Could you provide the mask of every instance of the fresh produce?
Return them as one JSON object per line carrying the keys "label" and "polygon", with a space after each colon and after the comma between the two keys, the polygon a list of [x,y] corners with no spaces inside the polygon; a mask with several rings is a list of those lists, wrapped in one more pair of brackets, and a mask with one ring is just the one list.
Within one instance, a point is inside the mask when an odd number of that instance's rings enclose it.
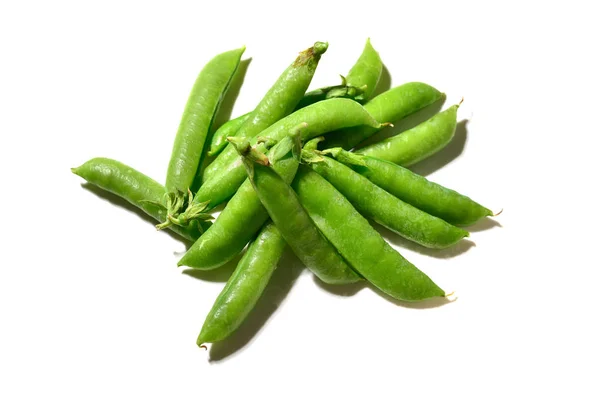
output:
{"label": "fresh produce", "polygon": [[249,178],[261,202],[281,234],[297,256],[304,264],[308,268],[325,283],[336,284],[352,283],[362,279],[348,265],[335,248],[327,240],[315,225],[291,188],[272,168],[268,160],[245,139],[230,138],[231,142],[240,155]]}
{"label": "fresh produce", "polygon": [[[321,88],[307,93],[300,100],[296,106],[295,111],[323,100],[334,98],[347,98],[357,100],[355,101],[363,100],[365,96],[363,88],[348,86],[344,78],[342,85]],[[228,145],[227,137],[236,135],[241,127],[252,113],[248,113],[229,121],[222,125],[214,134],[208,155],[213,156],[217,155]]]}
{"label": "fresh produce", "polygon": [[[235,257],[256,234],[269,218],[250,182],[247,178],[212,225],[193,245],[179,261],[178,265],[191,267],[199,269],[213,269],[221,266]],[[295,157],[292,150],[295,145],[299,147],[299,139],[300,131],[305,125],[301,125],[295,129],[293,134],[282,140],[272,148],[268,155],[274,169],[287,183],[291,182],[297,170],[300,148],[295,149]],[[275,154],[282,154],[277,160]]]}
{"label": "fresh produce", "polygon": [[423,273],[393,249],[343,195],[321,176],[305,166],[302,165],[293,183],[293,187],[302,205],[319,229],[358,273],[383,292],[399,300],[414,301],[435,297],[442,297],[446,294]]}
{"label": "fresh produce", "polygon": [[237,69],[246,47],[244,47],[217,55],[202,69],[193,87],[185,108],[175,139],[166,177],[166,188],[168,192],[168,214],[172,216],[177,214],[180,210],[196,175],[196,171],[200,162],[204,147],[214,116],[218,110],[222,99]]}
{"label": "fresh produce", "polygon": [[[440,92],[436,89],[424,83],[418,82],[410,82],[389,90],[374,98],[365,104],[365,109],[378,121],[389,122],[393,123],[402,119],[444,98],[444,94]],[[333,132],[327,135],[321,148],[341,147],[348,150],[353,148],[379,131],[383,126],[378,127],[364,126],[358,126]]]}
{"label": "fresh produce", "polygon": [[485,217],[494,215],[491,211],[468,197],[436,183],[430,181],[406,168],[388,161],[377,158],[349,152],[339,148],[327,149],[327,154],[350,167],[356,172],[364,176],[376,185],[401,200],[427,213],[442,219],[451,224],[458,226],[466,226],[472,224]]}
{"label": "fresh produce", "polygon": [[406,167],[414,164],[432,155],[440,150],[448,144],[454,135],[456,128],[456,117],[459,104],[451,107],[437,114],[428,120],[411,129],[406,131],[401,134],[359,149],[357,153],[389,161]]}
{"label": "fresh produce", "polygon": [[360,213],[402,236],[407,239],[429,248],[445,248],[453,245],[470,234],[469,233],[421,210],[404,202],[373,183],[365,177],[343,164],[328,157],[320,157],[315,163],[309,160],[318,158],[315,156],[326,152],[308,152],[307,160],[309,166],[326,179],[352,203]]}
{"label": "fresh produce", "polygon": [[269,281],[278,264],[287,244],[273,223],[269,221],[261,230],[259,234],[242,258],[207,316],[197,340],[197,344],[202,347],[204,343],[212,343],[223,340],[233,333],[241,324],[257,302]]}
{"label": "fresh produce", "polygon": [[[447,297],[446,292],[389,244],[371,224],[371,220],[422,246],[434,249],[451,247],[470,234],[462,227],[494,215],[490,210],[466,196],[416,174],[406,168],[435,154],[451,141],[455,133],[459,104],[452,106],[413,128],[384,140],[361,148],[356,148],[383,128],[444,99],[445,94],[423,82],[405,83],[373,97],[383,66],[380,56],[368,39],[362,53],[340,84],[306,92],[320,60],[328,47],[327,42],[318,42],[300,54],[275,82],[251,112],[226,122],[211,135],[213,122],[245,48],[218,54],[202,69],[191,91],[174,143],[165,186],[120,162],[105,158],[94,158],[71,171],[87,181],[122,198],[156,219],[158,229],[169,229],[193,243],[177,264],[201,270],[220,268],[244,251],[235,270],[210,310],[196,340],[199,346],[226,340],[242,325],[260,298],[287,247],[324,284],[340,285],[358,282],[367,283],[396,300],[410,302]],[[215,207],[227,203],[212,223]],[[204,156],[217,156],[211,163],[203,163]]]}

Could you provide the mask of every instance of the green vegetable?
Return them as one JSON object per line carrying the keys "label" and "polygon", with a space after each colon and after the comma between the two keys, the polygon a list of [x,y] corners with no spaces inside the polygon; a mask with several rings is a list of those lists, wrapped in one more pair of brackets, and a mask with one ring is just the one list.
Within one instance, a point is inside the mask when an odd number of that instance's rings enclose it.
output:
{"label": "green vegetable", "polygon": [[[237,136],[250,138],[254,137],[273,124],[289,114],[293,111],[304,95],[312,79],[321,56],[328,49],[328,44],[324,42],[316,42],[313,47],[301,52],[294,62],[288,67],[269,90],[236,133]],[[222,165],[221,160],[223,152],[202,173],[201,184],[220,171]]]}
{"label": "green vegetable", "polygon": [[241,156],[249,178],[265,209],[285,240],[299,259],[320,279],[326,283],[337,284],[349,283],[358,281],[362,278],[352,270],[336,250],[321,233],[300,204],[298,199],[292,188],[269,166],[268,162],[263,162],[260,154],[246,141],[239,138],[230,139]]}
{"label": "green vegetable", "polygon": [[[167,213],[165,199],[165,187],[154,180],[130,167],[115,160],[104,158],[95,158],[88,161],[79,167],[71,169],[73,173],[81,177],[90,183],[118,196],[139,208],[152,217],[159,221],[164,221]],[[195,222],[188,227],[170,226],[172,230],[187,240],[194,241],[201,235],[202,227]]]}
{"label": "green vegetable", "polygon": [[428,120],[398,135],[363,148],[357,151],[357,153],[389,161],[406,167],[414,164],[430,156],[445,147],[451,140],[455,133],[457,112],[459,105],[452,106],[446,110],[437,114]]}
{"label": "green vegetable", "polygon": [[491,211],[468,197],[431,181],[405,168],[390,162],[372,157],[349,153],[340,148],[329,149],[329,154],[362,175],[381,188],[403,201],[427,213],[440,218],[454,225],[470,225],[484,217],[494,215]]}
{"label": "green vegetable", "polygon": [[[352,203],[360,213],[369,218],[395,232],[407,239],[429,248],[443,248],[451,246],[470,234],[438,218],[428,214],[393,196],[347,166],[328,157],[321,157],[320,162],[310,162],[309,159],[317,157],[316,151],[303,151],[303,157],[308,161],[311,168],[326,179]],[[362,161],[352,159],[352,161],[360,165]]]}
{"label": "green vegetable", "polygon": [[216,56],[205,65],[196,80],[189,97],[176,135],[166,177],[166,188],[169,195],[168,214],[174,216],[178,214],[191,187],[202,156],[205,141],[215,114],[238,66],[245,47],[226,52]]}
{"label": "green vegetable", "polygon": [[198,346],[223,340],[233,333],[241,324],[256,304],[276,268],[286,246],[286,242],[273,224],[269,222],[263,227],[258,236],[249,247],[222,291],[215,302],[204,323],[197,340]]}
{"label": "green vegetable", "polygon": [[370,39],[367,39],[365,46],[361,55],[346,77],[346,80],[349,85],[359,87],[364,87],[364,100],[369,99],[377,86],[383,67],[381,59],[379,55],[371,45]]}
{"label": "green vegetable", "polygon": [[[261,133],[261,137],[265,137],[277,141],[287,136],[292,129],[303,123],[309,125],[302,132],[301,140],[304,141],[327,132],[345,127],[363,125],[377,127],[381,125],[358,103],[349,99],[335,98],[316,103],[299,110],[275,123]],[[194,214],[197,209],[203,210],[202,203],[208,202],[208,210],[231,198],[246,178],[246,174],[241,161],[235,150],[232,146],[228,146],[211,165],[219,164],[219,170],[214,173],[211,179],[203,183],[194,198],[194,203],[200,206],[191,208],[189,213],[183,214]],[[256,143],[257,138],[252,138],[251,144]]]}
{"label": "green vegetable", "polygon": [[[178,264],[200,269],[211,269],[219,267],[233,259],[256,234],[268,218],[268,214],[257,195],[250,181],[246,179],[213,224],[194,244],[181,259]],[[300,131],[306,125],[301,125],[294,129],[292,136],[283,139],[272,148],[268,154],[269,159],[274,169],[287,183],[291,183],[298,166],[300,147],[299,139]]]}
{"label": "green vegetable", "polygon": [[301,203],[319,229],[358,273],[382,291],[399,300],[414,301],[435,297],[444,297],[444,292],[429,277],[404,258],[387,243],[356,210],[344,196],[322,177],[305,166],[301,166],[292,185]]}
{"label": "green vegetable", "polygon": [[[424,83],[416,82],[410,82],[389,90],[379,95],[371,100],[365,105],[365,109],[379,122],[395,122],[404,118],[426,107],[443,98],[444,94],[440,92],[436,89]],[[377,128],[365,126],[360,126],[333,132],[327,136],[322,148],[340,147],[349,150],[378,132],[384,125]]]}

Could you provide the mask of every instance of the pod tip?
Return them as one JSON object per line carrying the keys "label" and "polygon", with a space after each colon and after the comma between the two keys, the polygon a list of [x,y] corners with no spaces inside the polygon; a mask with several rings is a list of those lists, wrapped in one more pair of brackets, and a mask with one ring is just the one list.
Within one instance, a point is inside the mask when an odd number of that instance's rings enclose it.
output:
{"label": "pod tip", "polygon": [[328,47],[328,42],[315,42],[314,46],[313,47],[313,52],[315,55],[319,55],[324,53],[327,51]]}
{"label": "pod tip", "polygon": [[458,298],[458,297],[455,293],[455,291],[453,291],[449,293],[444,295],[444,296],[449,302],[453,302],[457,300]]}

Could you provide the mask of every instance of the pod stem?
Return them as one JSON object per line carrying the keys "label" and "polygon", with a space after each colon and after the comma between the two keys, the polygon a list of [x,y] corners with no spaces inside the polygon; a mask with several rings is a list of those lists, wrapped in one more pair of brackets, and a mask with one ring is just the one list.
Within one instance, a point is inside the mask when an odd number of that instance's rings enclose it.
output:
{"label": "pod stem", "polygon": [[295,66],[299,66],[307,64],[310,60],[314,58],[314,59],[318,60],[323,53],[325,53],[328,47],[328,42],[316,42],[313,46],[301,52],[298,56],[294,63]]}
{"label": "pod stem", "polygon": [[339,147],[335,147],[337,148],[332,148],[317,152],[324,155],[330,155],[337,160],[342,163],[348,165],[367,166],[364,160],[364,156],[357,154],[349,152]]}
{"label": "pod stem", "polygon": [[250,142],[246,138],[232,137],[228,137],[227,139],[233,146],[238,153],[246,160],[260,164],[265,166],[269,166],[270,162],[268,158],[264,153],[260,151],[255,147],[251,146]]}
{"label": "pod stem", "polygon": [[[188,188],[187,199],[187,206],[184,212],[179,212],[184,205],[183,201],[180,206],[174,213],[172,208],[171,208],[172,204],[178,205],[179,201],[176,199],[170,200],[174,197],[168,194],[167,207],[167,218],[163,223],[156,225],[157,230],[161,230],[173,225],[185,227],[189,226],[192,221],[204,221],[213,219],[212,215],[206,213],[209,205],[210,201],[203,202],[199,203],[194,201],[193,193]],[[198,226],[201,230],[201,226],[199,223]]]}
{"label": "pod stem", "polygon": [[303,149],[309,151],[313,151],[317,150],[318,146],[319,143],[325,140],[324,136],[320,136],[312,139],[305,143]]}
{"label": "pod stem", "polygon": [[341,85],[328,87],[321,89],[325,94],[325,99],[336,98],[349,98],[354,100],[359,101],[365,100],[364,93],[367,88],[366,84],[360,87],[346,85],[345,82]]}
{"label": "pod stem", "polygon": [[260,164],[266,166],[270,165],[269,158],[265,154],[255,147],[251,146],[250,142],[246,138],[232,137],[228,137],[227,139],[242,158],[242,161],[247,171],[250,178],[254,178],[254,163]]}
{"label": "pod stem", "polygon": [[321,162],[324,162],[325,160],[322,156],[317,153],[320,153],[316,150],[307,149],[306,146],[305,147],[302,151],[301,156],[301,161],[304,163],[309,164]]}

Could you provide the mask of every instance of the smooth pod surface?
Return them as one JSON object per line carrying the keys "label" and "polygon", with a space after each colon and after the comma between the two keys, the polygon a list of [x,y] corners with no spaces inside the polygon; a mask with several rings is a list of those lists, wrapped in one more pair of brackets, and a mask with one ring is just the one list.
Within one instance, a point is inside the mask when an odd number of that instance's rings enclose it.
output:
{"label": "smooth pod surface", "polygon": [[[365,108],[377,121],[394,123],[426,107],[443,98],[445,95],[433,87],[424,83],[418,82],[410,82],[391,89],[377,96],[365,104]],[[321,148],[341,147],[347,150],[351,149],[370,137],[382,128],[376,128],[363,126],[359,126],[334,132],[328,135]]]}
{"label": "smooth pod surface", "polygon": [[286,246],[285,241],[273,223],[269,222],[262,229],[255,240],[251,244],[239,263],[222,291],[219,295],[205,320],[197,340],[197,344],[212,343],[225,339],[239,327],[258,301],[276,268]]}
{"label": "smooth pod surface", "polygon": [[400,134],[357,150],[357,153],[389,161],[406,167],[414,164],[428,157],[437,152],[447,145],[453,137],[456,129],[457,119],[457,112],[459,105],[455,105],[437,114],[428,120]]}
{"label": "smooth pod surface", "polygon": [[[268,214],[257,195],[250,181],[246,179],[211,226],[193,245],[184,255],[178,264],[200,269],[213,269],[223,265],[239,254],[260,228],[268,219]],[[273,167],[286,183],[291,183],[298,166],[298,162],[289,151],[286,156],[274,163]],[[270,157],[274,150],[268,153]]]}
{"label": "smooth pod surface", "polygon": [[255,163],[250,165],[245,162],[249,178],[268,214],[296,255],[315,275],[325,283],[336,284],[341,284],[359,281],[361,277],[353,271],[329,241],[323,236],[300,203],[297,196],[291,187],[270,167]]}
{"label": "smooth pod surface", "polygon": [[305,166],[301,166],[292,184],[303,206],[320,230],[352,266],[366,279],[383,292],[397,299],[407,301],[416,301],[434,297],[444,297],[444,292],[430,278],[394,250],[344,196],[322,177]]}
{"label": "smooth pod surface", "polygon": [[[326,52],[328,44],[324,42],[316,42],[314,46],[300,53],[296,59],[282,74],[264,96],[260,102],[237,131],[235,136],[251,138],[257,135],[270,126],[291,113],[295,108],[304,95],[312,79],[322,54]],[[201,174],[201,183],[205,182],[223,167],[222,154],[230,154],[225,150],[230,149],[235,155],[235,151],[228,145],[225,149]]]}
{"label": "smooth pod surface", "polygon": [[175,139],[166,177],[166,188],[168,192],[185,194],[192,185],[200,162],[206,140],[214,117],[221,103],[223,97],[238,67],[241,57],[245,50],[245,47],[239,49],[226,52],[216,56],[206,64],[198,76],[190,93]]}
{"label": "smooth pod surface", "polygon": [[208,153],[209,156],[214,156],[220,153],[228,144],[227,137],[234,136],[247,119],[250,113],[248,113],[235,118],[230,120],[225,123],[217,129],[213,135],[211,140],[211,144],[210,149]]}
{"label": "smooth pod surface", "polygon": [[383,67],[381,59],[377,51],[373,47],[369,39],[367,39],[364,49],[359,58],[347,74],[346,79],[348,85],[359,87],[367,86],[364,90],[364,99],[369,99],[374,91],[380,78]]}
{"label": "smooth pod surface", "polygon": [[[334,130],[352,126],[366,125],[378,128],[381,124],[368,113],[363,106],[352,100],[341,98],[333,98],[316,103],[299,110],[280,120],[262,132],[260,136],[267,137],[276,141],[280,140],[284,137],[295,127],[302,123],[307,123],[307,128],[302,131],[302,141],[306,141],[312,138]],[[196,194],[194,201],[199,202],[210,201],[209,208],[212,208],[231,198],[247,176],[240,158],[235,149],[230,144],[210,166],[218,162],[219,168],[213,172],[212,177],[203,183]],[[256,143],[255,139],[250,143]]]}
{"label": "smooth pod surface", "polygon": [[[166,192],[165,187],[146,175],[118,161],[106,158],[95,158],[88,161],[79,167],[71,169],[73,173],[81,177],[90,183],[118,196],[139,208],[159,222],[165,221],[166,215],[166,208],[164,201]],[[195,223],[189,227],[183,228],[176,225],[169,228],[186,239],[194,241],[202,234]]]}
{"label": "smooth pod surface", "polygon": [[309,164],[311,168],[325,178],[340,192],[344,195],[361,214],[397,233],[407,239],[429,248],[443,248],[451,246],[469,235],[468,232],[454,226],[441,219],[428,214],[406,203],[387,192],[347,166],[328,157],[323,157],[323,161]]}
{"label": "smooth pod surface", "polygon": [[[359,88],[346,85],[338,85],[317,89],[306,93],[298,103],[295,109],[296,111],[300,109],[321,101],[333,98],[347,98],[356,100],[365,96],[363,90]],[[227,137],[232,136],[237,136],[238,131],[250,114],[248,113],[231,120],[222,125],[214,134],[212,140],[209,155],[212,156],[219,154],[228,144]]]}
{"label": "smooth pod surface", "polygon": [[[360,159],[364,165],[345,164],[367,178],[372,182],[394,196],[411,205],[427,213],[442,219],[454,225],[464,226],[472,224],[485,217],[494,215],[491,211],[468,197],[448,188],[433,182],[415,173],[408,169],[391,162],[371,157],[354,154],[353,157]],[[333,156],[339,161],[344,162],[343,158]]]}

